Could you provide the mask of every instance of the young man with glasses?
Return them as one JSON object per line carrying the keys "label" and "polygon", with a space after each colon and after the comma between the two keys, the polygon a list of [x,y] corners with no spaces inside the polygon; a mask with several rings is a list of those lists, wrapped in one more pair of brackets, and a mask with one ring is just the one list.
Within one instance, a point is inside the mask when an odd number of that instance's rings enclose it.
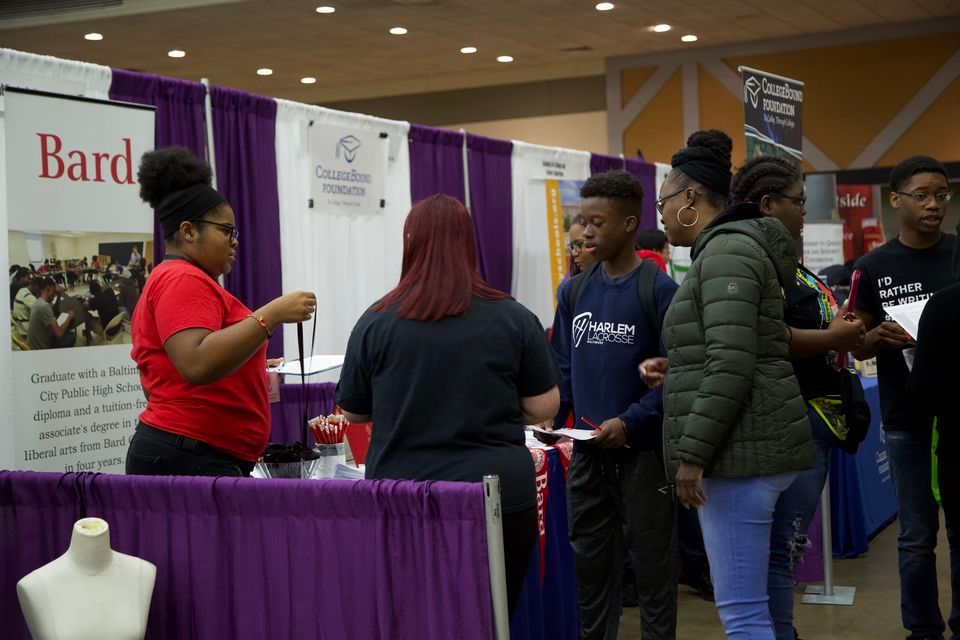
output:
{"label": "young man with glasses", "polygon": [[[957,236],[942,232],[941,225],[952,195],[945,166],[931,157],[916,156],[905,159],[892,170],[890,204],[898,210],[901,234],[858,260],[854,268],[862,271],[855,311],[868,331],[863,347],[854,354],[859,360],[877,356],[881,404],[885,437],[899,509],[900,531],[898,545],[902,620],[911,640],[944,638],[945,624],[939,608],[935,553],[939,523],[938,507],[931,489],[931,455],[932,421],[914,403],[907,384],[916,341],[885,312],[885,307],[924,300],[955,282],[950,266]],[[954,635],[960,635],[960,541],[954,530],[947,528],[950,551],[952,606],[948,624]]]}

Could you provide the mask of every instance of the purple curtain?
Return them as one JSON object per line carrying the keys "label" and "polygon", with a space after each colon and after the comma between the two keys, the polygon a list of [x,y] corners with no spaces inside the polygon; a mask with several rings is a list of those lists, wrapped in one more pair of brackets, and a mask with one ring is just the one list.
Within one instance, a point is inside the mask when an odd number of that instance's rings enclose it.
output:
{"label": "purple curtain", "polygon": [[590,165],[590,169],[591,175],[612,170],[624,169],[624,160],[619,157],[597,154],[591,154]]}
{"label": "purple curtain", "polygon": [[480,272],[485,281],[495,288],[508,294],[511,290],[513,260],[512,211],[512,177],[511,172],[512,142],[468,134],[467,139],[471,211],[476,232]]}
{"label": "purple curtain", "polygon": [[457,132],[412,124],[409,133],[409,142],[411,170],[411,197],[413,203],[438,193],[448,194],[465,203],[464,169],[462,148],[464,136]]}
{"label": "purple curtain", "polygon": [[[206,157],[204,118],[204,106],[205,88],[202,84],[153,75],[113,69],[109,99],[156,106],[155,146],[158,148],[175,145],[186,147],[201,159]],[[164,256],[164,242],[160,226],[155,223],[154,234],[154,263],[158,263]]]}
{"label": "purple curtain", "polygon": [[[236,215],[237,225],[241,233],[236,265],[225,278],[225,287],[251,309],[256,309],[281,295],[279,206],[275,141],[276,100],[230,89],[211,87],[211,93],[218,190],[228,199]],[[276,331],[269,342],[268,353],[273,358],[283,354],[282,331]]]}
{"label": "purple curtain", "polygon": [[639,228],[641,230],[657,228],[657,214],[655,206],[658,195],[656,191],[656,168],[654,164],[638,160],[626,159],[625,164],[625,169],[636,177],[641,183],[644,195]]}
{"label": "purple curtain", "polygon": [[271,442],[278,442],[289,443],[300,441],[302,437],[301,425],[303,412],[303,400],[305,393],[309,396],[308,408],[311,418],[320,415],[330,415],[335,407],[334,398],[336,383],[307,383],[304,388],[297,377],[289,376],[289,382],[280,385],[281,401],[271,404],[272,424]]}
{"label": "purple curtain", "polygon": [[482,485],[475,483],[388,481],[310,481],[0,472],[0,620],[4,620],[4,638],[29,639],[14,587],[19,579],[66,552],[74,522],[81,517],[101,517],[109,523],[112,549],[150,561],[158,567],[146,638],[324,638],[328,640],[362,638],[462,638],[490,640],[493,632]]}

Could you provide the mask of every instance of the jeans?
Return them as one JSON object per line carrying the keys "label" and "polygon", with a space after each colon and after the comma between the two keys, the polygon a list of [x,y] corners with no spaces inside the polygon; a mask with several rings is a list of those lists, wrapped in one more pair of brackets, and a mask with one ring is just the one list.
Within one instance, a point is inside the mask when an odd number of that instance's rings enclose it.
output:
{"label": "jeans", "polygon": [[701,482],[708,501],[699,512],[704,540],[711,567],[717,611],[729,640],[774,640],[775,634],[769,606],[767,587],[770,556],[770,544],[776,506],[781,496],[797,478],[797,471],[775,475],[728,479],[724,478],[706,478]]}
{"label": "jeans", "polygon": [[960,638],[960,604],[958,600],[960,596],[960,456],[953,452],[944,452],[941,447],[938,465],[938,476],[942,505],[945,517],[950,555],[952,602],[952,608],[949,620],[949,626],[955,639]]}
{"label": "jeans", "polygon": [[770,599],[769,607],[778,640],[796,640],[793,625],[793,613],[795,586],[793,571],[795,561],[802,555],[808,543],[806,534],[816,510],[825,482],[829,465],[830,453],[835,437],[829,427],[815,410],[809,407],[807,413],[811,426],[811,432],[816,451],[816,460],[814,468],[800,472],[787,490],[782,493],[775,507],[772,533],[770,543],[770,556],[767,591]]}
{"label": "jeans", "polygon": [[675,509],[672,492],[668,491],[664,468],[657,453],[631,449],[575,451],[568,469],[569,536],[574,554],[582,640],[613,640],[617,639],[622,600],[621,596],[622,562],[626,548],[635,572],[641,619],[641,632],[644,640],[672,640],[676,638],[678,562]]}
{"label": "jeans", "polygon": [[[938,588],[935,551],[939,526],[939,510],[931,489],[931,430],[885,430],[885,438],[899,510],[898,558],[901,589],[901,613],[903,625],[910,633],[907,638],[912,640],[939,636],[945,632],[945,626],[938,602]],[[947,533],[951,548],[950,556],[952,593],[951,629],[955,635],[960,634],[960,593],[957,588],[960,555],[954,530],[949,527]]]}

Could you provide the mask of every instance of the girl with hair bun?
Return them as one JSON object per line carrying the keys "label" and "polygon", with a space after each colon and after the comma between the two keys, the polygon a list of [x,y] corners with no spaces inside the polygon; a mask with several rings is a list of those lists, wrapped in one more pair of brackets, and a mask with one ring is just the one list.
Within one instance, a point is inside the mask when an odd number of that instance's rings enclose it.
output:
{"label": "girl with hair bun", "polygon": [[658,205],[670,244],[692,247],[692,264],[665,317],[663,337],[669,358],[643,362],[641,372],[648,384],[664,383],[664,451],[669,477],[675,477],[677,497],[685,507],[698,509],[715,591],[715,603],[728,638],[773,640],[776,636],[768,602],[768,574],[772,531],[780,513],[780,499],[801,471],[814,467],[815,455],[806,408],[788,357],[790,336],[784,324],[783,289],[795,282],[797,261],[793,239],[779,220],[764,216],[755,202],[730,203],[732,140],[720,130],[696,132],[672,159],[673,170],[662,185]]}
{"label": "girl with hair bun", "polygon": [[271,424],[265,372],[266,342],[277,325],[308,320],[317,306],[313,293],[293,291],[252,312],[221,286],[216,279],[230,271],[236,255],[239,234],[233,211],[224,197],[211,187],[211,169],[185,148],[171,147],[148,152],[142,158],[138,172],[141,198],[153,207],[166,243],[166,255],[147,280],[132,319],[132,358],[136,361],[147,402],[125,457],[127,474],[247,476],[267,445]]}

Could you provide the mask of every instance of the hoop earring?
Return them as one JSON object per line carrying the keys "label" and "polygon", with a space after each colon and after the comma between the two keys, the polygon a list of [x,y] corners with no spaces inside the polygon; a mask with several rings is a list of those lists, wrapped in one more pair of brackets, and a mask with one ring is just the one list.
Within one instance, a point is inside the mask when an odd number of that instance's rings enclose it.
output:
{"label": "hoop earring", "polygon": [[[677,213],[677,219],[679,224],[684,227],[688,228],[696,225],[699,221],[699,211],[694,207],[690,205],[684,205]],[[683,222],[680,218],[683,211],[688,209],[694,211],[696,215],[696,217],[693,221],[688,224]]]}

